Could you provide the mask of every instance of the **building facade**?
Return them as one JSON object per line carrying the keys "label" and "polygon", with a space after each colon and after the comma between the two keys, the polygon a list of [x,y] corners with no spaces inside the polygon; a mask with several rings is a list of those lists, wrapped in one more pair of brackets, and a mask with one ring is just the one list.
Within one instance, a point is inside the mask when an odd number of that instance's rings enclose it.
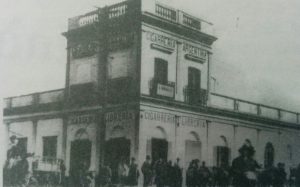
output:
{"label": "building facade", "polygon": [[212,31],[212,24],[208,22],[162,4],[157,1],[129,0],[102,8],[74,18],[70,18],[68,31],[63,34],[67,40],[66,86],[62,89],[9,98],[5,98],[4,121],[9,136],[16,135],[29,153],[34,153],[38,164],[33,169],[48,171],[59,170],[59,160],[63,160],[66,165],[66,174],[69,175],[71,170],[83,161],[88,163],[90,171],[98,172],[100,163],[104,163],[110,166],[114,173],[120,161],[135,157],[140,167],[148,154],[154,161],[160,158],[174,161],[180,157],[184,173],[192,159],[198,159],[206,162],[208,166],[230,165],[232,160],[238,156],[238,150],[246,140],[252,144],[256,150],[255,157],[259,163],[266,166],[283,161],[288,167],[294,167],[300,163],[300,117],[299,113],[241,100],[210,92],[210,69],[213,43],[217,40]]}

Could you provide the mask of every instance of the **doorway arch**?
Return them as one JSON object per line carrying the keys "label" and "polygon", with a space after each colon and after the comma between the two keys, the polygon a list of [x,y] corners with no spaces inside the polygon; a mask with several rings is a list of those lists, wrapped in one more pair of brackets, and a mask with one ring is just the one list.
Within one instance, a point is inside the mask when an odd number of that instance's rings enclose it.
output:
{"label": "doorway arch", "polygon": [[274,147],[272,143],[268,142],[265,147],[264,158],[264,167],[267,168],[273,167],[274,163],[274,155],[275,157],[274,152],[275,152]]}

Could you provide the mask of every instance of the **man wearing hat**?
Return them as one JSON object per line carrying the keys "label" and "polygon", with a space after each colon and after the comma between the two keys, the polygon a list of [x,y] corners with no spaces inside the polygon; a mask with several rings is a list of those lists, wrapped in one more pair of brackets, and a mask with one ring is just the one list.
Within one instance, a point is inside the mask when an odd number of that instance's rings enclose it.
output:
{"label": "man wearing hat", "polygon": [[3,173],[4,180],[4,184],[9,185],[14,185],[14,184],[16,181],[16,176],[15,167],[17,163],[20,159],[20,152],[17,145],[18,145],[18,140],[16,136],[14,135],[13,134],[10,138],[10,142],[8,146],[7,157]]}
{"label": "man wearing hat", "polygon": [[141,170],[143,174],[143,180],[144,178],[143,185],[145,187],[147,187],[152,185],[152,177],[153,173],[151,163],[151,159],[149,155],[146,156],[146,160],[143,164]]}
{"label": "man wearing hat", "polygon": [[129,186],[137,186],[138,184],[138,179],[139,175],[138,166],[135,162],[135,158],[133,157],[132,156],[130,165],[129,167],[128,180],[127,182]]}

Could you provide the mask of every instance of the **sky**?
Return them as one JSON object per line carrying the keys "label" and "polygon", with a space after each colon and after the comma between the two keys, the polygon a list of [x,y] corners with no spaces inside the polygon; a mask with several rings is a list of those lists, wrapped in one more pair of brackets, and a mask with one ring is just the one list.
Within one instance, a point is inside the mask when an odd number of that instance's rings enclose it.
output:
{"label": "sky", "polygon": [[[213,47],[213,77],[217,80],[212,88],[218,93],[246,100],[300,112],[300,36],[300,0],[294,0],[193,0],[161,0],[164,2],[213,23],[216,37],[218,38]],[[67,30],[67,19],[93,10],[97,7],[108,5],[120,1],[116,0],[25,0],[2,0],[0,10],[0,73],[1,77],[0,92],[3,97],[13,96],[55,89],[63,88],[65,83],[66,63],[66,39],[60,34]]]}

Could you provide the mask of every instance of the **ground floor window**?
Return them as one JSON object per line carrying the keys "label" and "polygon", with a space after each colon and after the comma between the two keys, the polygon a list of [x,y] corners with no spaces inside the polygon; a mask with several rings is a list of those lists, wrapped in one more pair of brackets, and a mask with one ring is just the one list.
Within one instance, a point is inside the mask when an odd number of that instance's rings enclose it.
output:
{"label": "ground floor window", "polygon": [[228,147],[224,146],[216,146],[214,149],[215,154],[216,166],[219,167],[225,167],[229,166],[229,154],[230,152]]}
{"label": "ground floor window", "polygon": [[265,168],[269,168],[273,166],[274,164],[274,149],[273,144],[269,142],[269,143],[266,144],[264,156],[264,164]]}
{"label": "ground floor window", "polygon": [[44,137],[43,138],[43,157],[52,158],[56,158],[57,154],[57,136],[46,136]]}

